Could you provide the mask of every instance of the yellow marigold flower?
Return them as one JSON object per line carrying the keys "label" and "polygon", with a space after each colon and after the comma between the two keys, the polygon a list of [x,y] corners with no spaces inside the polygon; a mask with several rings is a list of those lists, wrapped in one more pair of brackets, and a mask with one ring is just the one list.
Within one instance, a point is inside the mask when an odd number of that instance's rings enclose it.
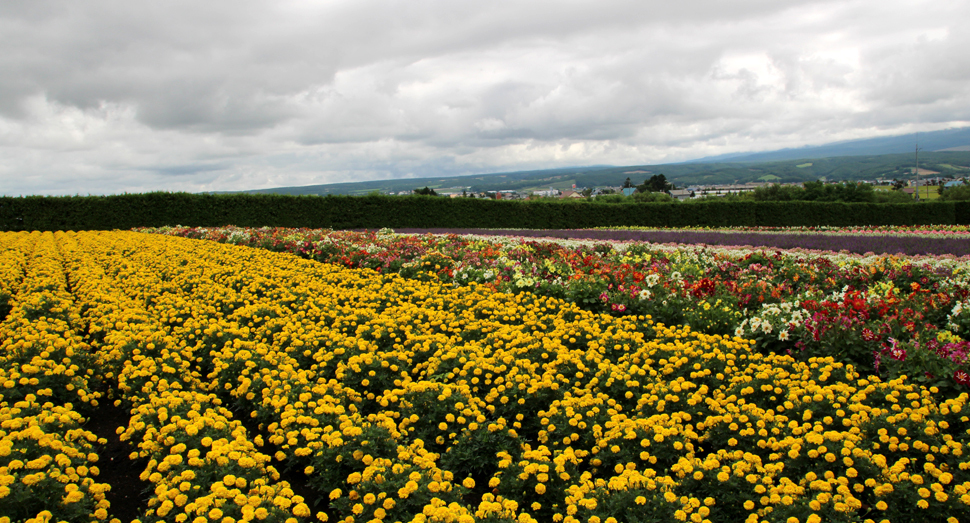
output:
{"label": "yellow marigold flower", "polygon": [[44,478],[42,472],[39,476],[36,474],[30,474],[25,476],[21,478],[21,482],[26,485],[33,485],[39,482]]}

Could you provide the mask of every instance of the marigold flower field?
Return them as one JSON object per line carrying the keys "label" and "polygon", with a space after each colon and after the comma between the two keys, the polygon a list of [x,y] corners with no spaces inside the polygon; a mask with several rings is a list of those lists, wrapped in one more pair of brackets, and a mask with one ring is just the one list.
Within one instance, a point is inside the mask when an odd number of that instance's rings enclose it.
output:
{"label": "marigold flower field", "polygon": [[[886,380],[828,356],[802,357],[753,350],[754,342],[733,332],[713,334],[685,325],[668,326],[630,308],[613,315],[585,310],[575,302],[533,292],[505,293],[496,285],[453,283],[417,270],[412,277],[321,263],[285,253],[169,236],[116,232],[0,233],[0,522],[110,521],[114,516],[105,494],[122,486],[99,483],[98,449],[104,442],[85,428],[110,401],[131,414],[115,436],[132,444],[130,461],[146,484],[143,522],[327,521],[360,522],[667,522],[970,521],[970,414],[966,392],[946,394],[903,377]],[[296,480],[308,484],[312,497],[294,494]],[[846,289],[842,302],[859,298]]]}
{"label": "marigold flower field", "polygon": [[733,334],[755,340],[757,350],[790,354],[803,361],[815,356],[831,356],[844,363],[853,363],[863,373],[877,372],[887,379],[907,375],[925,385],[939,387],[949,395],[965,391],[970,383],[970,257],[939,256],[855,255],[833,252],[617,242],[536,241],[523,238],[426,235],[271,228],[249,229],[232,228],[166,228],[152,231],[264,248],[354,268],[363,267],[383,272],[460,284],[477,282],[505,292],[527,292],[564,299],[587,310],[615,315],[647,315],[667,325],[685,324],[707,334]]}

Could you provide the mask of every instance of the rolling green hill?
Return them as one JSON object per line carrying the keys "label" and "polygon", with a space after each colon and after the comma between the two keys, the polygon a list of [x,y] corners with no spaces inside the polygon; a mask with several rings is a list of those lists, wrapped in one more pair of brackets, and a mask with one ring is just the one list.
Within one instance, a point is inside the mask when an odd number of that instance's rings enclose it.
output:
{"label": "rolling green hill", "polygon": [[[574,184],[578,187],[619,186],[628,176],[636,185],[656,174],[664,174],[668,180],[680,187],[697,184],[725,184],[755,182],[788,183],[819,180],[836,181],[874,180],[880,178],[914,179],[915,156],[911,153],[864,156],[851,156],[773,161],[720,162],[625,166],[593,166],[446,177],[400,179],[253,190],[240,192],[305,195],[392,193],[426,187],[445,192],[466,190],[470,192],[497,191],[521,191],[553,188],[568,189]],[[970,151],[922,152],[919,159],[921,176],[970,176]]]}

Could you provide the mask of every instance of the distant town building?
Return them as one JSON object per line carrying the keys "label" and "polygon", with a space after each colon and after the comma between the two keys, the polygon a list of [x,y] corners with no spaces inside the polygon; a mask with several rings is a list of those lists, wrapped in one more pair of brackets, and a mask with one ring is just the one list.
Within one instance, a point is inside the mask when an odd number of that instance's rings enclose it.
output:
{"label": "distant town building", "polygon": [[677,200],[683,200],[691,198],[692,191],[685,189],[674,189],[670,191],[670,196]]}
{"label": "distant town building", "polygon": [[548,197],[557,196],[561,193],[558,189],[551,188],[548,190],[533,191],[532,194],[533,196],[544,197]]}

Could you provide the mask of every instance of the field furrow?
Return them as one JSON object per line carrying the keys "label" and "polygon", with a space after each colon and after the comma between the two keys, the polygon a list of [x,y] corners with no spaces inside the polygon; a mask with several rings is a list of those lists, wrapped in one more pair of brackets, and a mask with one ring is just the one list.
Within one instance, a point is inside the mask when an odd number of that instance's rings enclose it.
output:
{"label": "field furrow", "polygon": [[147,464],[140,478],[152,484],[154,496],[148,498],[146,514],[152,521],[181,522],[195,518],[284,521],[296,514],[309,517],[309,510],[267,463],[271,458],[259,452],[241,423],[232,416],[197,370],[196,346],[179,342],[148,304],[153,295],[146,289],[166,287],[149,263],[128,262],[135,253],[123,254],[133,246],[104,235],[63,236],[62,247],[70,256],[69,265],[78,297],[85,303],[85,317],[98,357],[99,367],[120,404],[130,409],[131,418],[126,429],[119,429],[121,440],[131,441],[137,448],[131,458]]}
{"label": "field furrow", "polygon": [[9,521],[83,521],[106,520],[109,515],[105,493],[111,486],[97,482],[98,471],[97,436],[82,428],[86,416],[95,415],[100,393],[92,390],[95,371],[89,348],[79,331],[78,304],[68,290],[62,261],[52,233],[33,233],[29,235],[2,235],[7,249],[3,258],[11,269],[8,282],[13,286],[7,314],[0,327],[0,474],[0,518]]}

